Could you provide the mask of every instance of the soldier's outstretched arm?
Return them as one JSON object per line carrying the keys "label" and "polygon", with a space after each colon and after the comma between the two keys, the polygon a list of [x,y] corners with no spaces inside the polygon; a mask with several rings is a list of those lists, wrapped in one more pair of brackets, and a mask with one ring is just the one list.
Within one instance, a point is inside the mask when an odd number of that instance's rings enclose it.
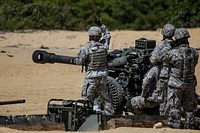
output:
{"label": "soldier's outstretched arm", "polygon": [[107,27],[106,27],[103,23],[100,27],[103,33],[103,37],[101,41],[108,50],[109,48],[110,43],[111,35]]}
{"label": "soldier's outstretched arm", "polygon": [[107,25],[105,25],[101,22],[99,17],[97,16],[95,16],[94,19],[94,23],[95,23],[99,26],[102,31],[103,35],[102,40],[101,38],[100,42],[103,43],[106,48],[109,49],[109,47],[111,36],[109,31],[107,27],[105,26]]}

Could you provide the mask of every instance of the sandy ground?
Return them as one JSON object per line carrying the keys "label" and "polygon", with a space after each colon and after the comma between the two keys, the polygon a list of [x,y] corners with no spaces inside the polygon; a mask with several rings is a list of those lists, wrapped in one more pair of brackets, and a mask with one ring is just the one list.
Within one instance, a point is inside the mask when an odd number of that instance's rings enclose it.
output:
{"label": "sandy ground", "polygon": [[[35,31],[33,32],[19,33],[7,32],[0,32],[0,91],[1,89],[0,100],[3,101],[21,99],[26,99],[26,103],[22,104],[8,105],[2,105],[0,108],[0,115],[19,115],[42,114],[46,114],[47,108],[47,102],[52,98],[75,99],[80,99],[80,95],[83,78],[83,73],[81,73],[81,67],[79,66],[60,64],[46,64],[42,65],[33,63],[31,54],[42,46],[50,48],[45,51],[57,53],[58,54],[76,56],[81,46],[88,41],[88,37],[87,32],[58,31],[57,31]],[[111,31],[112,38],[111,40],[110,49],[119,49],[129,47],[133,47],[135,40],[142,37],[155,40],[159,42],[162,37],[159,30],[157,31]],[[188,29],[191,35],[190,42],[191,46],[198,48],[200,47],[200,29]],[[124,127],[106,131],[99,131],[102,132],[118,133],[125,132],[138,132],[143,133],[148,130],[145,128],[128,128]],[[153,133],[158,133],[162,132],[169,133],[179,132],[184,133],[188,132],[192,133],[196,133],[200,131],[184,130],[178,130],[166,128],[158,129],[150,129],[149,127],[148,132]],[[28,132],[19,130],[0,127],[0,133],[6,132],[15,133]],[[200,94],[200,65],[198,64],[196,68],[196,73],[198,81],[197,89],[197,93]],[[65,131],[48,131],[49,133],[57,132],[61,133]],[[31,133],[36,133],[37,131],[28,131]],[[47,131],[40,131],[42,133]]]}

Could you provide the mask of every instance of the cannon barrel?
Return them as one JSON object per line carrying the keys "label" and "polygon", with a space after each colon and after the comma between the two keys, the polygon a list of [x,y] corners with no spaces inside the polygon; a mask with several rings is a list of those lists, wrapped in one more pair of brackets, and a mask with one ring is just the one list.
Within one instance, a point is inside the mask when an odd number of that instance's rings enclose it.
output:
{"label": "cannon barrel", "polygon": [[[32,56],[32,60],[36,63],[42,64],[49,63],[58,63],[71,64],[76,65],[76,57],[69,56],[57,55],[55,53],[51,53],[41,50],[37,50],[33,52]],[[108,67],[115,67],[124,65],[128,62],[127,61],[128,56],[124,56],[122,57],[118,57],[108,62]]]}
{"label": "cannon barrel", "polygon": [[76,57],[68,56],[57,55],[53,53],[49,53],[45,51],[39,50],[37,50],[33,52],[32,56],[32,60],[36,63],[42,64],[47,63],[61,63],[68,64],[72,64],[76,65],[75,58],[76,60]]}
{"label": "cannon barrel", "polygon": [[12,104],[25,103],[25,99],[21,99],[23,100],[19,100],[5,101],[0,101],[0,105],[5,105]]}
{"label": "cannon barrel", "polygon": [[110,68],[115,67],[122,66],[126,64],[127,64],[127,58],[129,57],[125,56],[121,56],[123,57],[118,57],[108,62],[108,67]]}

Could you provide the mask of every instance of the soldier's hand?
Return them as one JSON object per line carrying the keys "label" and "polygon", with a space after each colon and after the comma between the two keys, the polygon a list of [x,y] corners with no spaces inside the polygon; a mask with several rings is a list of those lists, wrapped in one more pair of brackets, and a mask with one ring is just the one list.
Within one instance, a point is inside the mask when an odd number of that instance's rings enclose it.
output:
{"label": "soldier's hand", "polygon": [[102,24],[99,17],[97,16],[95,16],[94,19],[94,23],[98,25],[99,26],[103,25]]}

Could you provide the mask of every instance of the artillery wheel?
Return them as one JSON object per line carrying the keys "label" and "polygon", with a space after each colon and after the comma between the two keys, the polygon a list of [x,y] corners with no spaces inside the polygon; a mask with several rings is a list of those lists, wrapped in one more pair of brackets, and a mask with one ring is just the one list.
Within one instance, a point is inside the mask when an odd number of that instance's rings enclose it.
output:
{"label": "artillery wheel", "polygon": [[115,114],[122,114],[124,109],[124,107],[126,103],[125,96],[125,92],[123,88],[121,86],[115,79],[109,76],[107,78],[107,86],[110,93],[112,105],[113,105],[115,112]]}

